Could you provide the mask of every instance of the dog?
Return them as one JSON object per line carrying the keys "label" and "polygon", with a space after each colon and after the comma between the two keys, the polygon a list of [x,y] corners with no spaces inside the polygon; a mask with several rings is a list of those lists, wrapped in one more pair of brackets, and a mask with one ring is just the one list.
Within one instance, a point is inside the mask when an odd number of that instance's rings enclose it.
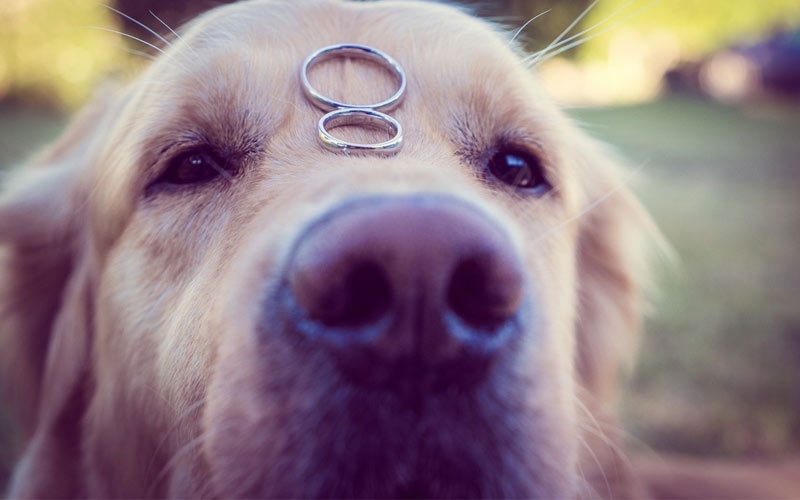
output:
{"label": "dog", "polygon": [[[0,365],[5,388],[27,440],[10,484],[10,497],[317,497],[546,498],[644,496],[649,492],[622,453],[612,409],[621,369],[632,361],[644,309],[649,249],[658,237],[654,224],[630,192],[614,155],[579,129],[546,95],[503,30],[448,6],[402,1],[348,3],[331,0],[254,0],[215,8],[187,25],[144,73],[126,87],[102,89],[55,142],[18,174],[0,196]],[[323,113],[303,92],[300,77],[303,59],[321,48],[344,42],[373,47],[397,60],[408,80],[404,101],[386,114],[403,126],[402,149],[394,154],[325,149],[316,130]],[[377,102],[394,92],[398,81],[375,63],[347,57],[330,59],[309,70],[314,86],[347,103]],[[380,143],[385,132],[356,122],[332,131],[353,143]]]}

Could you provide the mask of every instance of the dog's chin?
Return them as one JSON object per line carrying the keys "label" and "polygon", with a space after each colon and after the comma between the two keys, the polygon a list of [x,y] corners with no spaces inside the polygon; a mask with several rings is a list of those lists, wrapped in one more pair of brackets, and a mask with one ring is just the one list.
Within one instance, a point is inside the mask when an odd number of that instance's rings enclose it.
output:
{"label": "dog's chin", "polygon": [[[251,406],[229,405],[216,415],[211,411],[212,425],[206,452],[219,497],[348,498],[562,498],[570,496],[574,482],[569,444],[546,431],[542,415],[525,411],[523,388],[505,380],[501,391],[496,384],[505,374],[497,373],[479,388],[468,393],[455,390],[419,396],[411,406],[405,398],[379,389],[347,387],[323,362],[315,364],[316,391],[305,391],[304,401],[288,399],[258,408]],[[293,382],[306,385],[309,379],[301,375]],[[286,397],[304,392],[289,388]]]}

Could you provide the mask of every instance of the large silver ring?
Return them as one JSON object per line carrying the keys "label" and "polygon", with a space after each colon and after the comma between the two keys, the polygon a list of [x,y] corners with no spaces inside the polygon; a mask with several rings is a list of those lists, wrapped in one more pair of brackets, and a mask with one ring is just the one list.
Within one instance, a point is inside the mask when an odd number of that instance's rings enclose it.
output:
{"label": "large silver ring", "polygon": [[[376,152],[395,153],[401,148],[403,140],[403,129],[399,122],[387,114],[371,109],[363,109],[345,108],[334,110],[324,115],[318,122],[318,130],[319,138],[325,147],[335,152],[365,151]],[[389,129],[389,133],[393,135],[389,140],[383,142],[368,144],[354,143],[334,137],[329,131],[334,128],[349,125],[368,126],[374,128],[380,128],[385,126]]]}
{"label": "large silver ring", "polygon": [[[302,66],[301,77],[303,89],[306,95],[316,106],[325,111],[330,111],[343,108],[369,110],[379,110],[388,111],[399,105],[405,95],[406,87],[406,77],[402,68],[396,60],[378,49],[363,45],[348,43],[328,46],[318,50],[306,58]],[[398,89],[392,96],[385,100],[374,104],[360,105],[340,102],[323,95],[311,85],[308,75],[310,68],[316,64],[335,57],[344,57],[359,58],[374,62],[389,69],[398,80]]]}

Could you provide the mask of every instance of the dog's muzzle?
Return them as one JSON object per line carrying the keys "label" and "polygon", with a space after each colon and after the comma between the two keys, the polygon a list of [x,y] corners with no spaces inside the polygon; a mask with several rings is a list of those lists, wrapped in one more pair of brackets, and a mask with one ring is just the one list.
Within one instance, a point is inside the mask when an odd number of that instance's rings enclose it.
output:
{"label": "dog's muzzle", "polygon": [[521,314],[525,293],[523,265],[503,228],[481,211],[464,201],[441,195],[416,195],[365,198],[345,203],[314,221],[298,239],[285,272],[283,306],[296,333],[333,354],[341,371],[355,384],[386,388],[425,384],[424,392],[434,392],[453,386],[474,386],[485,377],[498,353],[521,332]]}

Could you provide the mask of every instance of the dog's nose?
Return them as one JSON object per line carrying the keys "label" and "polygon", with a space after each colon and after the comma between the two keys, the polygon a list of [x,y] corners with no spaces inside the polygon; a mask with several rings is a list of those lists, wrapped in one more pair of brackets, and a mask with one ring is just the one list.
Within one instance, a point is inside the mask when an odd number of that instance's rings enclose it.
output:
{"label": "dog's nose", "polygon": [[524,292],[522,263],[506,232],[483,212],[463,201],[438,195],[370,198],[354,201],[335,209],[312,224],[298,240],[288,267],[287,286],[296,330],[334,351],[345,371],[359,382],[384,384],[398,377],[415,377],[424,372],[448,372],[448,382],[478,381],[487,372],[492,360],[518,331]]}

